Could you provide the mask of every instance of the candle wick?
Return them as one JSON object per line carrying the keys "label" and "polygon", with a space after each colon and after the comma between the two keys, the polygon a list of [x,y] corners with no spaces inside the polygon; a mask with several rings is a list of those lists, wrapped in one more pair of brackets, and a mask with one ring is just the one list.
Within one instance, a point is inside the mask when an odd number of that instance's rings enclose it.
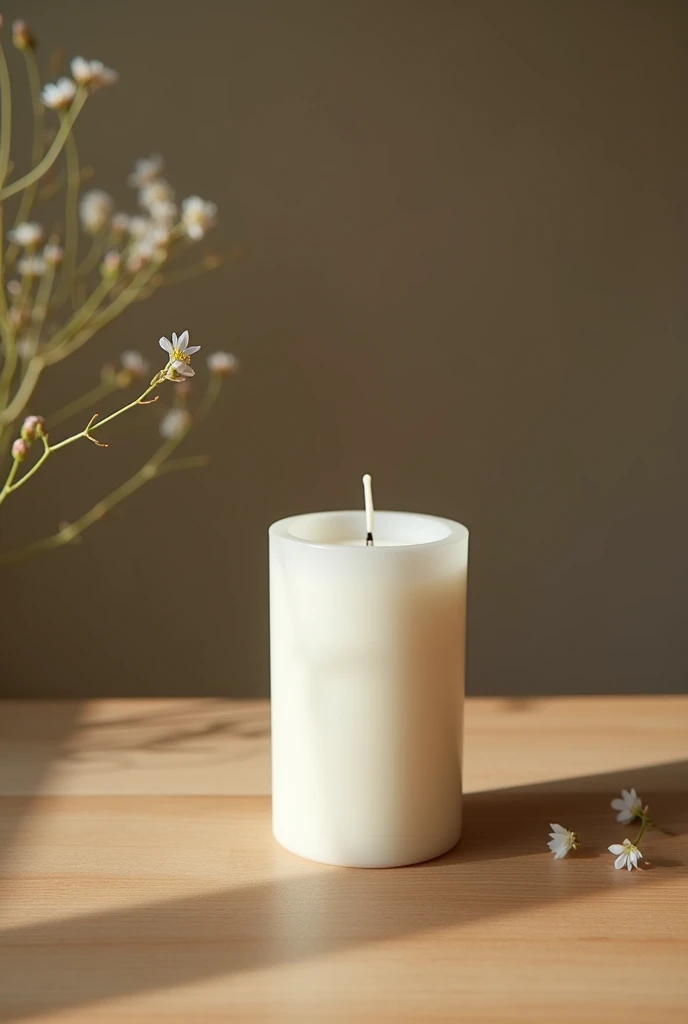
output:
{"label": "candle wick", "polygon": [[373,531],[374,533],[374,509],[372,493],[372,479],[370,474],[365,474],[362,479],[364,490],[364,498],[366,521],[366,528],[367,532],[366,539],[366,546],[374,546]]}

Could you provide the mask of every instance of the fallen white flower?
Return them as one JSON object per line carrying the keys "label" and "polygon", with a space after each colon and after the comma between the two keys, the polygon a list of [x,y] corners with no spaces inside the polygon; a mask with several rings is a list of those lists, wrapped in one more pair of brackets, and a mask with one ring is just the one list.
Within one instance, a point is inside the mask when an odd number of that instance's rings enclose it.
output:
{"label": "fallen white flower", "polygon": [[616,798],[611,801],[611,807],[618,812],[617,817],[617,821],[625,823],[632,821],[634,818],[639,817],[642,810],[642,802],[635,789],[627,790],[623,789],[621,798]]}
{"label": "fallen white flower", "polygon": [[560,859],[566,856],[570,850],[574,850],[578,848],[579,844],[577,833],[566,829],[562,826],[554,823],[549,823],[553,831],[549,834],[552,840],[547,844],[554,856],[554,859]]}
{"label": "fallen white flower", "polygon": [[614,844],[608,847],[609,852],[617,856],[613,866],[617,869],[622,869],[625,865],[630,872],[633,868],[639,868],[638,859],[643,856],[639,848],[632,844],[629,839],[625,839],[623,844]]}
{"label": "fallen white flower", "polygon": [[44,236],[44,230],[41,224],[34,222],[24,222],[7,232],[8,239],[15,244],[24,248],[31,248],[37,246],[42,240]]}

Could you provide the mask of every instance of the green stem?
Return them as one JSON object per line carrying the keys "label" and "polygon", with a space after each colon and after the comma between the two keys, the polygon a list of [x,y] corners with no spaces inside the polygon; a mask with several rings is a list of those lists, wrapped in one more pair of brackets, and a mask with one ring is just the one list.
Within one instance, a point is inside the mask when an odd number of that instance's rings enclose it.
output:
{"label": "green stem", "polygon": [[70,338],[77,334],[80,329],[84,327],[89,319],[96,311],[113,287],[116,281],[116,277],[103,277],[82,307],[75,312],[70,319],[55,335],[51,342],[50,347],[45,351],[46,363],[49,365],[62,360],[63,355],[56,355],[64,342],[69,342]]}
{"label": "green stem", "polygon": [[[43,155],[44,145],[44,109],[41,99],[41,87],[40,76],[33,48],[29,46],[22,51],[25,60],[33,111],[34,124],[33,130],[32,166],[37,166]],[[18,209],[14,224],[16,226],[27,221],[32,210],[38,186],[34,183],[25,190]],[[8,265],[13,264],[18,250],[18,246],[14,245],[8,249]]]}
{"label": "green stem", "polygon": [[12,108],[11,95],[11,85],[10,76],[4,49],[0,45],[0,189],[7,175],[10,161]]}
{"label": "green stem", "polygon": [[50,444],[47,435],[41,435],[44,450],[40,458],[18,481],[14,481],[19,463],[15,460],[7,480],[0,494],[0,505],[12,493],[24,485],[41,467],[53,453],[82,438],[86,438],[100,445],[92,436],[93,431],[101,428],[137,405],[144,404],[148,395],[165,379],[161,370],[155,377],[145,392],[132,402],[118,410],[96,424],[96,413],[83,430],[54,445]]}
{"label": "green stem", "polygon": [[69,110],[62,121],[59,129],[48,151],[38,165],[25,175],[11,184],[0,190],[0,202],[27,188],[39,180],[51,168],[65,144],[68,135],[86,100],[87,94],[85,89],[79,88]]}
{"label": "green stem", "polygon": [[111,414],[97,423],[94,422],[95,418],[94,416],[85,429],[79,432],[50,447],[51,452],[56,451],[82,438],[89,438],[94,431],[100,429],[107,424],[138,405],[146,404],[145,400],[150,393],[157,388],[164,378],[158,373],[145,392],[132,402]]}
{"label": "green stem", "polygon": [[165,458],[178,446],[180,439],[167,440],[132,477],[109,494],[73,523],[65,525],[56,533],[33,543],[0,556],[0,567],[8,566],[65,545],[73,541],[90,526],[101,520],[109,511],[151,480],[168,472],[197,468],[206,464],[200,460],[182,459],[164,465]]}
{"label": "green stem", "polygon": [[38,342],[48,313],[50,297],[55,275],[55,267],[52,265],[48,265],[42,278],[40,279],[36,294],[34,305],[34,317],[32,334]]}
{"label": "green stem", "polygon": [[[138,293],[158,270],[161,262],[154,262],[139,272],[125,289],[104,309],[97,315],[90,326],[84,325],[83,330],[59,349],[57,345],[52,346],[46,360],[49,365],[62,361],[88,341],[95,333],[122,313],[136,298]],[[60,335],[60,342],[64,340],[65,330]]]}
{"label": "green stem", "polygon": [[641,839],[647,828],[651,823],[651,819],[644,815],[642,817],[642,822],[640,830],[636,838],[633,843],[633,846],[637,847]]}
{"label": "green stem", "polygon": [[28,401],[36,386],[39,378],[45,365],[42,356],[34,356],[29,362],[24,376],[13,398],[4,410],[0,408],[0,426],[11,423],[18,417]]}
{"label": "green stem", "polygon": [[[149,481],[168,472],[196,468],[205,465],[207,461],[204,456],[184,458],[167,462],[169,457],[183,441],[190,429],[189,427],[176,437],[166,440],[135,474],[74,522],[63,526],[57,533],[0,556],[0,568],[58,548],[72,542],[90,526],[101,520],[106,513]],[[219,377],[212,377],[205,395],[197,411],[195,418],[197,422],[208,413],[219,393],[222,381]]]}
{"label": "green stem", "polygon": [[44,448],[44,450],[37,462],[16,482],[7,487],[6,493],[0,494],[0,505],[8,494],[17,490],[23,486],[40,468],[51,454],[51,450],[47,436],[41,434],[41,438]]}
{"label": "green stem", "polygon": [[14,486],[13,482],[19,468],[20,462],[18,459],[13,459],[12,467],[11,466],[6,480],[0,492],[0,503],[1,505]]}

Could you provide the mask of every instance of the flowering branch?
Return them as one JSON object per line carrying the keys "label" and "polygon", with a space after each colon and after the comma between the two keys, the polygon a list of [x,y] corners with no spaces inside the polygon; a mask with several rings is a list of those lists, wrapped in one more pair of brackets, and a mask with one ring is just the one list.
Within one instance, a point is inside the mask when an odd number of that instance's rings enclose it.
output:
{"label": "flowering branch", "polygon": [[[43,157],[44,143],[44,125],[43,106],[41,100],[41,87],[39,71],[35,56],[35,48],[31,36],[22,36],[15,32],[15,44],[23,38],[25,45],[18,46],[24,56],[34,119],[34,130],[32,154],[32,163],[35,167]],[[24,190],[14,223],[15,227],[27,221],[32,210],[38,187],[37,181]],[[19,246],[13,245],[9,247],[7,255],[8,265],[13,265]]]}
{"label": "flowering branch", "polygon": [[[163,176],[163,158],[155,156],[137,161],[128,182],[137,190],[139,213],[116,212],[114,200],[98,187],[81,193],[81,186],[93,170],[80,168],[73,128],[88,97],[97,89],[114,84],[119,75],[99,62],[76,57],[70,63],[71,77],[65,76],[42,86],[35,53],[35,39],[23,20],[12,25],[12,41],[24,58],[33,113],[32,167],[8,185],[7,178],[12,174],[10,74],[4,51],[0,51],[0,465],[11,455],[0,493],[0,504],[28,483],[57,451],[83,438],[107,448],[99,439],[101,429],[135,407],[157,401],[152,394],[164,381],[185,382],[194,375],[189,359],[198,348],[188,346],[188,333],[160,341],[169,359],[139,396],[101,420],[94,414],[83,429],[53,444],[41,416],[26,416],[26,410],[45,370],[74,354],[136,301],[146,298],[162,285],[190,278],[221,265],[225,258],[207,254],[198,264],[172,275],[161,268],[204,237],[216,221],[217,207],[193,194],[177,204],[173,189]],[[205,462],[199,458],[175,460],[168,458],[191,426],[192,418],[185,405],[186,391],[177,389],[174,406],[159,420],[164,443],[134,476],[69,527],[21,551],[1,557],[4,563],[66,543],[152,476],[179,469],[193,468]],[[99,385],[65,405],[54,417],[50,427],[90,408],[108,394],[149,378],[148,366],[139,352],[123,352],[121,368],[105,366]],[[28,220],[37,200],[49,199],[64,190],[64,225],[46,241],[42,224]],[[224,353],[215,353],[208,361],[211,377],[204,397],[192,420],[202,419],[218,393],[221,377],[237,370],[236,359]],[[49,145],[44,132],[44,107],[55,111],[60,121]],[[4,201],[17,194],[18,205],[12,229],[5,234]],[[33,443],[42,451],[25,469]],[[72,312],[63,311],[71,300]]]}
{"label": "flowering branch", "polygon": [[[220,392],[223,373],[216,373],[212,375],[205,395],[192,421],[191,417],[183,421],[183,425],[171,437],[167,438],[142,466],[126,481],[73,522],[62,525],[56,533],[18,549],[0,555],[0,567],[5,567],[73,542],[89,527],[101,520],[109,511],[148,482],[167,473],[204,467],[208,462],[207,456],[194,456],[172,460],[170,458],[190,431],[192,422],[198,423],[208,414]],[[215,354],[224,357],[224,352]]]}

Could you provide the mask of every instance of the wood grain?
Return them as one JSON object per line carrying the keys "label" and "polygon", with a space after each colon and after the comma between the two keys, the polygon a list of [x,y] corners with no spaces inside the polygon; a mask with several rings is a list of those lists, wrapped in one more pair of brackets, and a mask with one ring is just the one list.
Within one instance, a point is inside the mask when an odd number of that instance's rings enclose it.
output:
{"label": "wood grain", "polygon": [[[581,1021],[685,1022],[688,1017],[688,783],[686,769],[688,699],[672,697],[468,701],[466,731],[466,821],[463,841],[453,853],[422,866],[381,871],[335,869],[300,860],[275,845],[269,832],[268,710],[264,702],[138,701],[0,705],[0,1020],[103,1024],[217,1021],[394,1024]],[[615,821],[608,802],[621,786],[635,785],[673,835],[652,833],[642,845],[650,865],[642,872],[615,872],[605,847],[630,833]],[[555,864],[545,847],[549,820],[578,829],[585,844],[579,853]]]}

